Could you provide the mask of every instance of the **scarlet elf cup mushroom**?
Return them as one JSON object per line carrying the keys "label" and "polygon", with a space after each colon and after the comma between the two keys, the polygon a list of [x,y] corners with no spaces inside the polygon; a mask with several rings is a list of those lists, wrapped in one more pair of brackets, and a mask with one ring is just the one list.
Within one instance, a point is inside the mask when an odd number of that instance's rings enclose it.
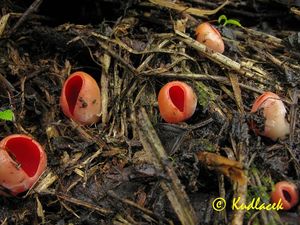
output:
{"label": "scarlet elf cup mushroom", "polygon": [[[5,137],[0,143],[0,182],[1,186],[13,195],[16,195],[29,189],[30,189],[44,171],[47,165],[47,157],[45,152],[41,145],[36,141],[30,137],[25,135],[19,134],[15,134]],[[5,195],[7,194],[0,190],[0,194]]]}
{"label": "scarlet elf cup mushroom", "polygon": [[255,100],[250,113],[258,113],[261,109],[264,119],[264,128],[262,131],[258,129],[256,124],[252,121],[251,123],[251,127],[254,131],[256,133],[260,135],[266,136],[275,141],[279,138],[281,139],[285,137],[290,131],[289,124],[285,118],[286,114],[286,110],[284,105],[279,96],[271,92],[265,92]]}
{"label": "scarlet elf cup mushroom", "polygon": [[184,121],[191,117],[194,113],[196,108],[197,102],[197,98],[195,93],[191,87],[185,83],[180,81],[172,81],[163,86],[160,91],[158,97],[158,104],[161,117],[168,123],[176,123]]}
{"label": "scarlet elf cup mushroom", "polygon": [[81,124],[85,125],[89,125],[98,122],[100,118],[101,108],[101,100],[100,89],[93,77],[86,73],[81,71],[79,71],[70,75],[64,84],[62,90],[60,100],[60,105],[64,114],[68,117]]}
{"label": "scarlet elf cup mushroom", "polygon": [[271,199],[272,203],[279,203],[280,199],[281,200],[283,209],[285,210],[289,210],[290,209],[298,203],[299,199],[299,194],[296,185],[293,183],[285,181],[281,181],[277,183],[276,183],[274,187],[274,189],[271,193]]}
{"label": "scarlet elf cup mushroom", "polygon": [[202,43],[208,47],[208,48],[213,50],[216,52],[223,53],[225,48],[224,45],[224,41],[223,43],[222,37],[218,30],[209,23],[207,22],[200,24],[196,29],[195,34],[196,32],[196,40],[201,43]]}

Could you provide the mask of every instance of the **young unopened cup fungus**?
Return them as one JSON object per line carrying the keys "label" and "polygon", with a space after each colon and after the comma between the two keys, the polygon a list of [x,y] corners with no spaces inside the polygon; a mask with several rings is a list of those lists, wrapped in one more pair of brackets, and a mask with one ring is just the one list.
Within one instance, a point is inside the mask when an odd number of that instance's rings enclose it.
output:
{"label": "young unopened cup fungus", "polygon": [[222,39],[222,37],[218,30],[211,25],[210,23],[206,22],[201,24],[196,28],[195,34],[196,32],[196,40],[201,43],[205,45],[208,48],[215,51],[216,52],[223,53],[224,51],[224,43]]}

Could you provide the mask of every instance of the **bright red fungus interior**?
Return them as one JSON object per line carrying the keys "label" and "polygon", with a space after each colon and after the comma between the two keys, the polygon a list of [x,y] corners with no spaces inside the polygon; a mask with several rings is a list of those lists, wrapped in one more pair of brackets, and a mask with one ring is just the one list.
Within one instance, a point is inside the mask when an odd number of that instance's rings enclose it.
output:
{"label": "bright red fungus interior", "polygon": [[65,91],[66,97],[70,112],[73,115],[77,100],[82,86],[83,82],[82,78],[79,76],[74,76],[67,82]]}
{"label": "bright red fungus interior", "polygon": [[21,137],[17,137],[11,139],[7,141],[6,146],[7,151],[13,156],[14,161],[15,161],[21,165],[21,167],[27,175],[31,177],[34,176],[38,168],[40,161],[40,152],[38,148],[35,143],[33,143],[31,139],[29,139]]}
{"label": "bright red fungus interior", "polygon": [[184,111],[184,92],[181,87],[177,86],[172,86],[174,87],[171,87],[169,91],[170,97],[174,105],[182,112]]}

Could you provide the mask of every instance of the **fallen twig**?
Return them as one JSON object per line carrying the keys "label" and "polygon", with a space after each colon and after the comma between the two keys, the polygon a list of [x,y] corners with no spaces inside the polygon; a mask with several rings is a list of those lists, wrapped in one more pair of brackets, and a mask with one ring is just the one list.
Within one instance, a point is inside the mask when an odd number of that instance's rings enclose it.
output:
{"label": "fallen twig", "polygon": [[165,192],[173,208],[179,219],[183,225],[194,225],[198,224],[195,212],[182,185],[169,161],[168,156],[165,151],[152,125],[144,108],[142,108],[137,112],[136,119],[137,125],[140,138],[142,144],[145,150],[151,154],[153,158],[155,167],[159,170],[163,170],[166,175],[170,180],[170,182],[163,180],[160,181],[160,185]]}

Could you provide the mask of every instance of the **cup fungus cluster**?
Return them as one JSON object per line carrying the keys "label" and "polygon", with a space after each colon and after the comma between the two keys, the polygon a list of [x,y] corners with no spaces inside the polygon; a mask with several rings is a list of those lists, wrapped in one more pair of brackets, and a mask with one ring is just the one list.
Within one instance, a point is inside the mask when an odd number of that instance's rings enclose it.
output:
{"label": "cup fungus cluster", "polygon": [[298,203],[299,199],[299,193],[297,188],[295,184],[287,181],[281,181],[277,183],[276,183],[274,187],[274,189],[271,193],[271,202],[274,203],[279,203],[280,199],[282,204],[283,210],[288,210],[295,206]]}
{"label": "cup fungus cluster", "polygon": [[36,182],[40,176],[44,171],[47,165],[47,157],[45,152],[43,148],[39,143],[28,136],[20,134],[15,134],[6,137],[0,141],[0,180],[1,188],[0,195],[16,195],[25,191],[31,188]]}
{"label": "cup fungus cluster", "polygon": [[[5,139],[0,143],[1,151],[0,177],[2,176],[2,186],[8,189],[15,194],[22,192],[30,188],[40,175],[46,166],[46,156],[40,145],[30,138],[23,136],[16,136],[18,144],[10,143],[9,139]],[[100,89],[97,83],[89,74],[79,71],[69,76],[63,86],[60,99],[60,105],[64,114],[75,121],[83,125],[89,125],[99,122],[101,111],[101,100]],[[182,122],[188,119],[194,114],[197,103],[197,97],[192,88],[186,83],[179,81],[173,81],[164,85],[159,92],[158,97],[158,105],[161,117],[168,123],[177,123]],[[289,124],[285,118],[286,110],[284,105],[279,96],[271,92],[265,92],[256,99],[251,110],[251,113],[263,116],[263,130],[258,129],[258,125],[253,120],[250,125],[256,134],[265,136],[275,141],[279,138],[284,138],[289,132]],[[271,194],[271,202],[277,203],[281,200],[284,210],[288,210],[297,204],[299,198],[299,194],[296,186],[292,183],[283,181],[276,184],[274,190]],[[199,25],[196,29],[196,39],[212,50],[220,53],[224,53],[224,43],[220,34],[212,25],[207,22]],[[4,168],[9,168],[11,174],[15,176],[9,176],[4,172]],[[23,148],[18,148],[21,141]],[[18,162],[21,166],[19,171],[18,167]],[[30,156],[26,154],[24,152],[29,152]],[[35,147],[28,147],[32,145]]]}

